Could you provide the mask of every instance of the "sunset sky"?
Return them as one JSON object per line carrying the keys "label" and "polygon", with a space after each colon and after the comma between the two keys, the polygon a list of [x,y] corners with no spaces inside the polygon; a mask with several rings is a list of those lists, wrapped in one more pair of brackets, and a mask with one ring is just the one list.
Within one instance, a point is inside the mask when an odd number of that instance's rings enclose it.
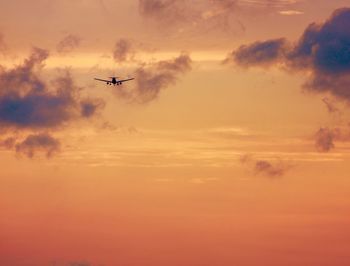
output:
{"label": "sunset sky", "polygon": [[[350,266],[350,0],[151,0],[0,0],[0,153],[1,159],[0,184],[0,266]],[[136,78],[119,86],[109,86],[93,79],[111,77]]]}

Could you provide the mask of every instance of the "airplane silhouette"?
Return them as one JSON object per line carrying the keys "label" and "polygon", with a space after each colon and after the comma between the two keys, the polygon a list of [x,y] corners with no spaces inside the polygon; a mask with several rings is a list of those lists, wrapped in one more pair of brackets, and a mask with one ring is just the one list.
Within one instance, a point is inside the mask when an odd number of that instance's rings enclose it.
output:
{"label": "airplane silhouette", "polygon": [[107,80],[103,79],[95,78],[95,80],[104,82],[108,85],[122,85],[124,81],[125,82],[130,81],[135,79],[133,78],[132,78],[121,80],[117,79],[120,77],[108,77],[112,80]]}

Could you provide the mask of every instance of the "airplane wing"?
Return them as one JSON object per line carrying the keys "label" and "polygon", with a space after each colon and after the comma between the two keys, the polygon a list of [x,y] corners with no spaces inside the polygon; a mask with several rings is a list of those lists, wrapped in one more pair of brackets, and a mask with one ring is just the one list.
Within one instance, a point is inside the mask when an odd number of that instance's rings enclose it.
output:
{"label": "airplane wing", "polygon": [[104,82],[111,83],[111,80],[107,80],[96,78],[94,79],[96,80]]}
{"label": "airplane wing", "polygon": [[134,80],[134,78],[128,78],[130,79],[118,80],[116,81],[119,82],[121,83],[129,81]]}

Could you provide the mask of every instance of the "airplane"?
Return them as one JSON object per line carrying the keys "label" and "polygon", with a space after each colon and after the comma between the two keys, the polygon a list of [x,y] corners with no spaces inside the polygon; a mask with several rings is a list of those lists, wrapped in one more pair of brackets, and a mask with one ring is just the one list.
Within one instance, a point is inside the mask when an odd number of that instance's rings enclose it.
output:
{"label": "airplane", "polygon": [[94,79],[98,81],[106,82],[107,85],[112,85],[113,83],[114,87],[116,85],[122,85],[123,81],[124,82],[130,81],[135,79],[133,78],[132,78],[121,80],[117,79],[120,77],[108,77],[112,80],[107,80],[96,78]]}

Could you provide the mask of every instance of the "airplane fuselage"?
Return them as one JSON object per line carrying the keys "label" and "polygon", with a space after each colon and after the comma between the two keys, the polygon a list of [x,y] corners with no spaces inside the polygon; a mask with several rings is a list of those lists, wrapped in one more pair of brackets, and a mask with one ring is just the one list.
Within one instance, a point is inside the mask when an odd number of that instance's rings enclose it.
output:
{"label": "airplane fuselage", "polygon": [[114,76],[109,83],[108,81],[107,84],[108,85],[113,85],[111,84],[116,85],[121,85],[122,83],[123,82],[119,82]]}
{"label": "airplane fuselage", "polygon": [[94,79],[100,81],[107,83],[105,84],[109,85],[121,85],[125,82],[132,80],[134,80],[134,78],[123,79],[119,79],[116,77],[110,77],[110,80],[103,79],[97,78]]}

